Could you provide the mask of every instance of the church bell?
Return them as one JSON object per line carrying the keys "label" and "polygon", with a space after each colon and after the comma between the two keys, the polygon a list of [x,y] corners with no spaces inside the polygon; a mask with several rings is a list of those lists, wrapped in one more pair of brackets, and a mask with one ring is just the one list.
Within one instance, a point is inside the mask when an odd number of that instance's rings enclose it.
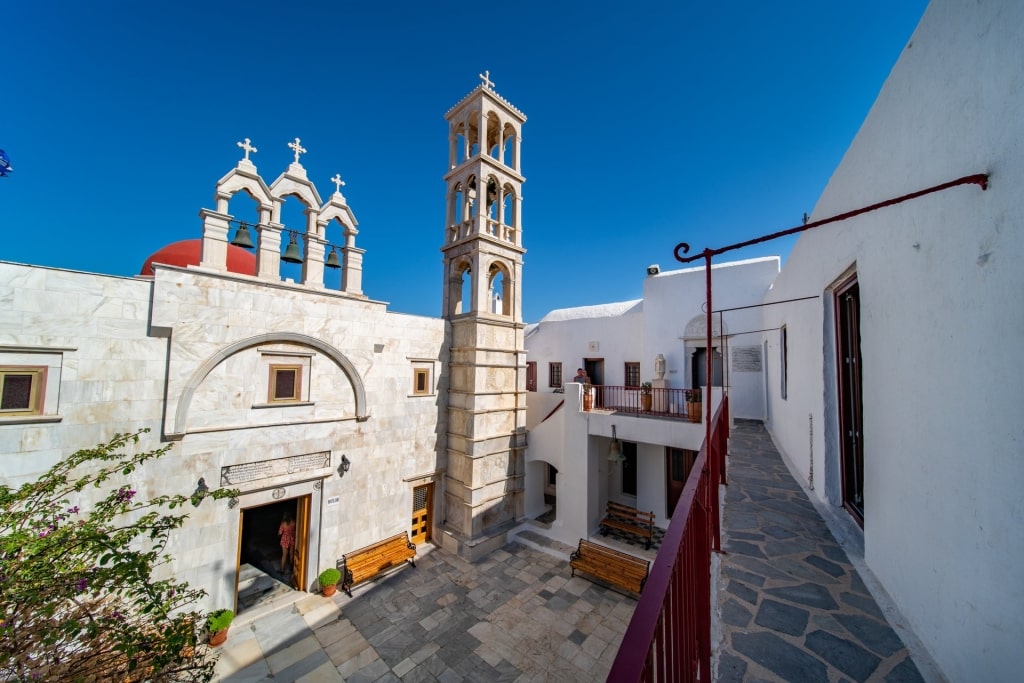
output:
{"label": "church bell", "polygon": [[248,225],[241,221],[235,235],[231,242],[232,245],[248,249],[253,249],[254,245]]}
{"label": "church bell", "polygon": [[329,254],[325,262],[325,266],[329,268],[336,269],[341,267],[340,261],[335,247],[333,245]]}
{"label": "church bell", "polygon": [[299,250],[296,237],[294,233],[291,233],[290,241],[281,257],[283,261],[291,263],[302,263],[303,259]]}

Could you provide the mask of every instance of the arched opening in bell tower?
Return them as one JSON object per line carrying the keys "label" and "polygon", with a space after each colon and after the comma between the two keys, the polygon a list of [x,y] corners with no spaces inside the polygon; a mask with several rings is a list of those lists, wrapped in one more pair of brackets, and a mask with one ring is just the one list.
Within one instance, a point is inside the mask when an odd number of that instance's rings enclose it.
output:
{"label": "arched opening in bell tower", "polygon": [[488,291],[489,311],[502,316],[509,316],[511,308],[511,278],[506,266],[498,261],[490,265],[488,280]]}
{"label": "arched opening in bell tower", "polygon": [[510,124],[506,124],[502,131],[502,151],[499,159],[508,167],[518,170],[518,160],[516,157],[516,146],[515,142],[517,138],[516,129]]}
{"label": "arched opening in bell tower", "polygon": [[458,315],[470,312],[472,305],[472,271],[470,262],[464,259],[452,264],[452,274],[449,283],[449,315]]}

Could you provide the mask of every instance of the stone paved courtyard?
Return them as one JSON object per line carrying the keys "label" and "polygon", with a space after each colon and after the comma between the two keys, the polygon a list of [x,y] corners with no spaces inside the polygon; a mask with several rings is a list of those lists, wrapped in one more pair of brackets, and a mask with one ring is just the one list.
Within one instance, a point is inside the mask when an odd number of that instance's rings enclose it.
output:
{"label": "stone paved courtyard", "polygon": [[332,599],[310,594],[283,608],[262,614],[248,623],[241,616],[232,627],[218,665],[218,682],[233,683],[264,681],[322,681],[445,681],[599,681],[605,678],[636,603],[632,598],[577,577],[571,578],[567,560],[513,543],[474,565],[435,547],[422,548],[415,568],[407,567],[378,581],[355,588],[353,599],[339,592]]}
{"label": "stone paved courtyard", "polygon": [[[520,531],[525,544],[547,546],[549,553],[514,541],[475,565],[433,546],[421,547],[416,568],[408,567],[355,590],[354,597],[292,594],[283,608],[243,614],[236,621],[218,664],[217,680],[223,683],[276,682],[379,682],[604,681],[637,602],[632,598],[569,573],[567,548],[534,531]],[[916,683],[939,679],[923,675],[816,508],[790,474],[760,422],[738,421],[731,433],[723,533],[723,553],[718,560],[714,656],[719,683]],[[591,540],[615,546],[617,539],[597,535]],[[655,552],[619,547],[651,559]]]}

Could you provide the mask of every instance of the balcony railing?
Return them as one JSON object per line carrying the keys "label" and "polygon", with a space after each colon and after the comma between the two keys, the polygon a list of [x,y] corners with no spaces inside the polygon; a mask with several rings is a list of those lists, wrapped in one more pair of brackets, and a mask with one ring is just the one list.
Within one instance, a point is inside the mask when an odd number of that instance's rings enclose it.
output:
{"label": "balcony railing", "polygon": [[620,412],[657,417],[664,417],[694,422],[702,421],[701,403],[690,404],[686,400],[687,389],[661,388],[652,388],[646,393],[638,387],[633,387],[606,385],[592,385],[593,409],[609,410]]}
{"label": "balcony railing", "polygon": [[710,592],[711,552],[720,550],[720,532],[718,486],[722,479],[728,435],[728,398],[724,397],[714,417],[710,441],[705,441],[688,477],[680,499],[607,679],[615,683],[627,683],[663,681],[711,682],[711,602]]}

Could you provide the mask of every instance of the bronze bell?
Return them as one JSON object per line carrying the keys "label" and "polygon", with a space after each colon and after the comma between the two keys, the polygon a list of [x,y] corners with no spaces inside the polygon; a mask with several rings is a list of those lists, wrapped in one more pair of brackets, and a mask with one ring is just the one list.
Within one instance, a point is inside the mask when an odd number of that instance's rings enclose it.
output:
{"label": "bronze bell", "polygon": [[251,236],[248,225],[244,222],[240,222],[234,238],[231,242],[232,245],[248,249],[253,249],[254,245]]}
{"label": "bronze bell", "polygon": [[291,236],[290,241],[281,257],[283,261],[291,263],[302,263],[303,259],[299,250],[294,232]]}
{"label": "bronze bell", "polygon": [[340,261],[335,247],[332,246],[331,250],[325,262],[325,266],[329,268],[336,269],[341,267]]}

